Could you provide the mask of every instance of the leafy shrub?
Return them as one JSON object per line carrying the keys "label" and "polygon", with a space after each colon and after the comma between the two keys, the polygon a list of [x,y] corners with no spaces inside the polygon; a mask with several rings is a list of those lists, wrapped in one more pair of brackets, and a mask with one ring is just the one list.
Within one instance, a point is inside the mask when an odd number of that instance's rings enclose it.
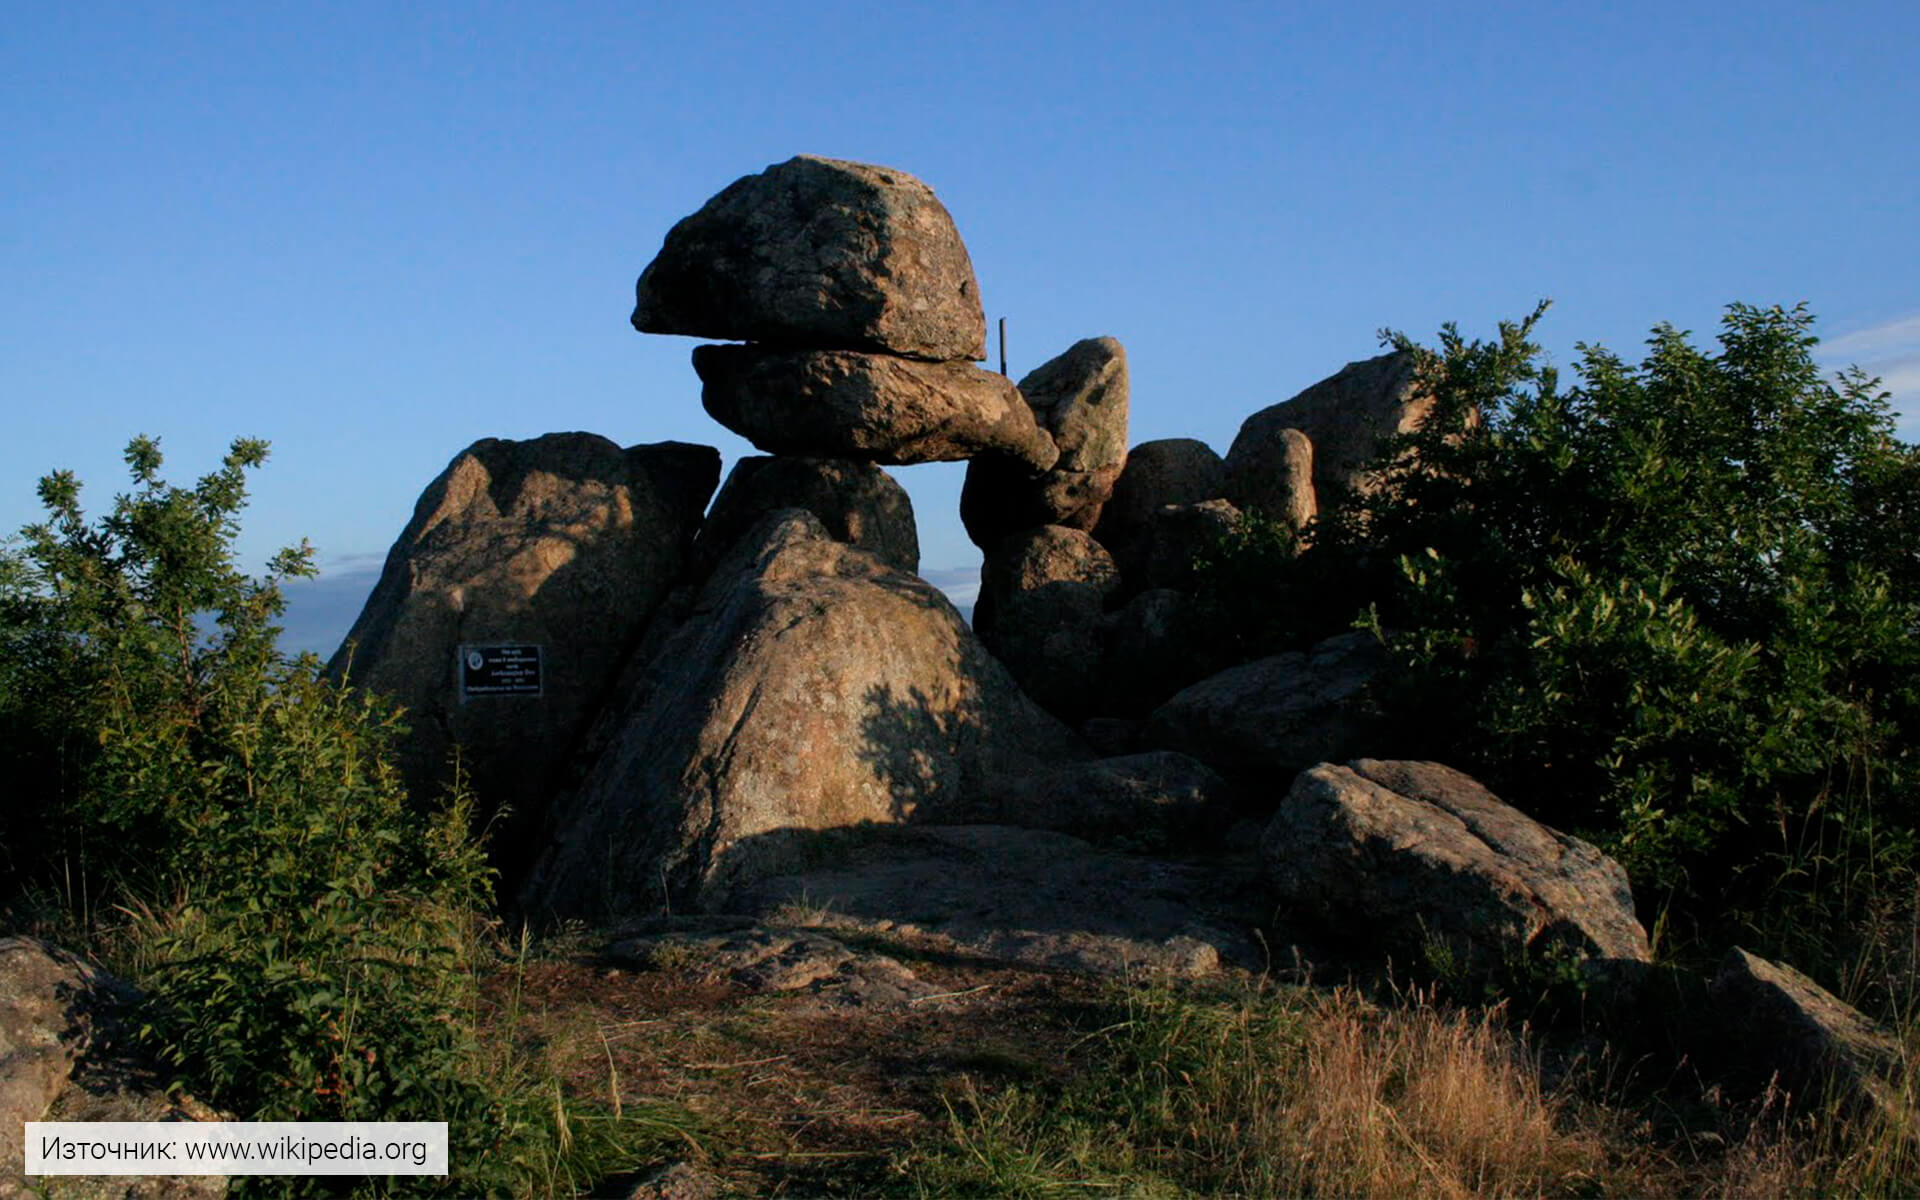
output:
{"label": "leafy shrub", "polygon": [[1429,753],[1474,771],[1543,818],[1599,837],[1624,858],[1642,891],[1700,900],[1704,910],[1760,902],[1781,878],[1799,879],[1802,895],[1828,890],[1836,870],[1885,870],[1910,853],[1917,814],[1906,764],[1916,725],[1916,628],[1920,626],[1920,459],[1894,436],[1884,394],[1857,370],[1830,381],[1813,361],[1812,317],[1803,309],[1730,307],[1714,355],[1669,326],[1656,328],[1640,366],[1582,344],[1578,385],[1563,391],[1530,336],[1546,305],[1487,341],[1467,341],[1450,325],[1433,351],[1394,333],[1384,339],[1416,356],[1417,377],[1437,401],[1427,425],[1385,447],[1380,489],[1336,504],[1312,526],[1302,553],[1261,567],[1269,597],[1309,594],[1291,633],[1301,640],[1362,619],[1385,626],[1405,668],[1389,700],[1406,729],[1420,731]]}
{"label": "leafy shrub", "polygon": [[[72,475],[51,474],[39,486],[49,516],[0,557],[0,745],[13,760],[18,803],[2,818],[13,887],[57,887],[91,918],[113,910],[135,912],[128,955],[147,997],[142,1036],[203,1100],[250,1120],[447,1120],[458,1187],[523,1189],[570,1173],[568,1121],[548,1085],[480,1046],[476,1033],[483,908],[491,882],[482,852],[468,834],[472,802],[461,788],[446,798],[409,797],[388,754],[399,717],[377,699],[327,682],[312,655],[290,660],[276,649],[281,580],[310,572],[306,547],[283,551],[259,581],[236,568],[232,546],[246,494],[244,473],[265,461],[264,443],[236,440],[220,469],[186,490],[161,481],[158,443],[141,437],[126,452],[135,485],[96,526],[85,519]],[[251,1187],[321,1187],[320,1181],[260,1178]]]}

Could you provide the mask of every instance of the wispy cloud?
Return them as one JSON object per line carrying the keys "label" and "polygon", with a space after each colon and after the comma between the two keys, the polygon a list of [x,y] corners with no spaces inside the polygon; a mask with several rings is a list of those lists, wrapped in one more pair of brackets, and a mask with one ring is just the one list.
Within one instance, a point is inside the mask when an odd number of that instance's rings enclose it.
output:
{"label": "wispy cloud", "polygon": [[1912,314],[1882,322],[1824,342],[1819,348],[1819,358],[1826,365],[1836,369],[1856,365],[1880,380],[1882,389],[1890,394],[1900,433],[1910,439],[1920,432],[1920,314]]}
{"label": "wispy cloud", "polygon": [[1827,359],[1867,359],[1920,351],[1920,312],[1884,322],[1822,342],[1820,349],[1821,357]]}

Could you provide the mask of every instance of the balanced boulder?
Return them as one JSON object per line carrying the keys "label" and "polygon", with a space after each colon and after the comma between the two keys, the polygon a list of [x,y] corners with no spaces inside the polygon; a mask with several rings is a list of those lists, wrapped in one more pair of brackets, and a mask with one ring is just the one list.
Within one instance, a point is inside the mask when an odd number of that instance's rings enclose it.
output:
{"label": "balanced boulder", "polygon": [[1343,491],[1366,491],[1372,484],[1372,467],[1387,437],[1415,431],[1433,409],[1433,397],[1416,384],[1413,355],[1398,351],[1355,363],[1284,402],[1257,412],[1245,420],[1226,458],[1228,498],[1243,506],[1267,507],[1273,516],[1284,516],[1290,504],[1297,513],[1301,448],[1288,429],[1305,436],[1311,447],[1311,475],[1319,507]]}
{"label": "balanced boulder", "polygon": [[971,261],[949,214],[924,182],[892,168],[801,155],[732,184],[671,229],[659,253],[638,278],[632,324],[640,331],[796,346],[880,352],[934,360],[978,360],[985,357],[985,321]]}
{"label": "balanced boulder", "polygon": [[1125,351],[1116,338],[1086,338],[1025,376],[1018,387],[1038,423],[1058,448],[1058,460],[1045,470],[1003,457],[980,457],[970,463],[961,499],[961,517],[973,542],[985,549],[1008,534],[1041,525],[1055,525],[1084,530],[1093,529],[1126,461],[1130,387]]}
{"label": "balanced boulder", "polygon": [[811,514],[789,510],[771,515],[736,546],[705,586],[691,615],[655,656],[626,710],[620,731],[556,814],[554,833],[522,897],[534,915],[586,915],[720,907],[739,882],[803,865],[814,832],[859,824],[935,820],[960,809],[997,773],[1021,774],[1088,756],[1080,740],[1028,699],[979,643],[946,598],[933,587],[833,538]]}
{"label": "balanced boulder", "polygon": [[692,360],[703,383],[702,400],[709,415],[761,449],[773,454],[845,458],[893,465],[969,459],[982,454],[1004,455],[1037,472],[1055,462],[1059,453],[1013,385],[1000,376],[961,362],[923,362],[889,355],[827,350],[789,350],[752,346],[698,346]]}
{"label": "balanced boulder", "polygon": [[623,448],[597,435],[564,432],[525,441],[484,439],[460,453],[424,492],[357,621],[328,667],[335,677],[394,698],[406,708],[410,732],[399,748],[402,771],[414,791],[428,794],[450,779],[453,746],[486,814],[509,811],[494,837],[496,861],[510,877],[519,867],[527,836],[537,828],[555,776],[610,689],[622,662],[681,570],[702,511],[718,479],[719,456],[711,447],[672,442]]}
{"label": "balanced boulder", "polygon": [[1543,826],[1458,771],[1432,762],[1388,762],[1360,759],[1341,767],[1324,762],[1300,774],[1261,839],[1265,875],[1281,902],[1346,934],[1359,934],[1397,950],[1419,952],[1439,943],[1465,965],[1501,970],[1565,955],[1583,964],[1591,980],[1611,985],[1632,983],[1652,960],[1646,934],[1636,917],[1628,878],[1620,865],[1586,842]]}

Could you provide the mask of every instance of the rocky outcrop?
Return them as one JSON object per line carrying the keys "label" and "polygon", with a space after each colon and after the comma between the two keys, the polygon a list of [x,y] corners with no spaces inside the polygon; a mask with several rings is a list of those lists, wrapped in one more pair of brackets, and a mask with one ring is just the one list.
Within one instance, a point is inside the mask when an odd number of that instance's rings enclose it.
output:
{"label": "rocky outcrop", "polygon": [[1323,763],[1301,773],[1261,838],[1264,873],[1281,902],[1343,932],[1417,953],[1439,942],[1462,965],[1502,970],[1570,955],[1587,969],[1590,978],[1609,987],[1636,982],[1651,959],[1646,934],[1636,918],[1628,879],[1622,867],[1589,844],[1535,822],[1466,775],[1437,763],[1358,760],[1342,766]]}
{"label": "rocky outcrop", "polygon": [[[33,1196],[48,1179],[24,1177],[23,1123],[31,1121],[164,1121],[221,1119],[185,1095],[170,1096],[156,1069],[124,1050],[124,1023],[137,997],[127,985],[71,954],[33,938],[0,938],[0,1198]],[[225,1196],[226,1179],[208,1176],[115,1177],[113,1194],[156,1198]]]}
{"label": "rocky outcrop", "polygon": [[1118,584],[1118,576],[1108,554],[1087,533],[1056,526],[1044,526],[1005,538],[986,558],[973,622],[982,639],[1028,694],[1051,712],[1070,719],[1087,714],[1099,676],[1099,632],[1106,598]]}
{"label": "rocky outcrop", "polygon": [[1432,409],[1432,397],[1416,387],[1412,354],[1395,352],[1354,363],[1284,402],[1255,413],[1244,422],[1226,458],[1229,498],[1244,506],[1253,506],[1262,495],[1275,497],[1270,503],[1294,503],[1286,497],[1297,496],[1300,447],[1285,431],[1294,429],[1311,443],[1311,474],[1320,506],[1344,490],[1365,491],[1370,485],[1369,467],[1387,437],[1416,430]]}
{"label": "rocky outcrop", "polygon": [[[1748,1086],[1757,1088],[1775,1077],[1782,1088],[1795,1096],[1801,1112],[1835,1103],[1852,1111],[1879,1108],[1891,1115],[1903,1112],[1897,1086],[1903,1059],[1902,1046],[1892,1034],[1790,966],[1767,960],[1737,947],[1729,951],[1708,990],[1723,1025],[1738,1044],[1733,1053]],[[1912,1113],[1901,1121],[1912,1131]]]}
{"label": "rocky outcrop", "polygon": [[1149,441],[1133,447],[1092,532],[1112,555],[1129,587],[1134,587],[1145,561],[1149,521],[1163,506],[1196,504],[1225,496],[1223,459],[1203,442],[1194,439],[1178,438]]}
{"label": "rocky outcrop", "polygon": [[[623,660],[684,565],[689,544],[718,478],[719,456],[713,448],[672,442],[623,448],[597,435],[561,432],[526,441],[484,439],[460,453],[423,493],[409,523],[389,553],[382,576],[328,670],[338,678],[397,699],[407,710],[410,733],[400,746],[401,769],[416,794],[432,794],[449,779],[454,745],[485,812],[509,812],[493,837],[497,863],[510,875],[525,863],[519,850],[537,829],[557,773],[609,690]],[[477,694],[462,659],[463,648],[501,644],[538,647],[539,665],[531,691]]]}
{"label": "rocky outcrop", "polygon": [[1307,435],[1297,428],[1261,423],[1258,415],[1244,426],[1227,459],[1222,493],[1241,509],[1259,512],[1296,532],[1304,530],[1319,510],[1314,477],[1314,447]]}
{"label": "rocky outcrop", "polygon": [[1087,756],[1078,739],[1024,696],[936,589],[830,537],[810,514],[790,510],[767,517],[714,572],[685,624],[657,652],[621,720],[618,734],[555,816],[554,835],[522,896],[533,914],[644,913],[667,901],[676,910],[722,905],[731,886],[804,861],[811,832],[858,824],[934,820],[960,805],[997,773],[1022,774]]}
{"label": "rocky outcrop", "polygon": [[1070,833],[1094,843],[1118,843],[1139,851],[1193,845],[1219,835],[1232,818],[1232,788],[1222,776],[1192,758],[1174,752],[1158,751],[1068,765],[1029,776],[1005,779],[989,789],[983,819],[995,823]]}
{"label": "rocky outcrop", "polygon": [[1022,378],[1019,387],[1040,428],[1047,432],[1058,450],[1058,461],[1043,469],[1001,457],[983,457],[970,461],[961,499],[961,518],[973,542],[986,550],[1006,535],[1044,524],[1091,531],[1126,462],[1130,390],[1125,351],[1115,338],[1102,337],[1083,340]]}
{"label": "rocky outcrop", "polygon": [[985,321],[971,261],[948,212],[925,184],[907,173],[884,167],[803,155],[736,181],[670,230],[660,251],[638,279],[632,325],[643,332],[895,354],[932,360],[980,360],[986,353]]}
{"label": "rocky outcrop", "polygon": [[812,512],[831,536],[874,555],[888,565],[910,574],[918,571],[919,551],[915,518],[909,494],[887,473],[873,464],[837,459],[749,456],[738,459],[712,504],[694,542],[692,576],[703,580],[732,546],[767,514],[787,507]]}
{"label": "rocky outcrop", "polygon": [[933,363],[883,355],[827,350],[791,350],[749,346],[701,346],[694,350],[693,363],[703,382],[702,400],[709,415],[762,450],[775,454],[845,458],[893,465],[970,459],[983,454],[1001,455],[1023,464],[1023,469],[1045,470],[1059,454],[1015,388],[1003,377],[960,362]]}
{"label": "rocky outcrop", "polygon": [[1220,770],[1291,774],[1315,763],[1351,757],[1362,750],[1370,724],[1368,685],[1387,663],[1386,651],[1370,633],[1352,632],[1327,639],[1307,651],[1283,653],[1225,670],[1182,690],[1154,711],[1143,734],[1149,745],[1184,752]]}

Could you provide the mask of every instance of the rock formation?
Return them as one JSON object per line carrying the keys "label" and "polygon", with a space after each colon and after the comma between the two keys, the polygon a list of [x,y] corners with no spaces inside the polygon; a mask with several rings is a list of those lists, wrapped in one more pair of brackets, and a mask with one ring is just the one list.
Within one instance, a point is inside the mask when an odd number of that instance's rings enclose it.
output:
{"label": "rock formation", "polygon": [[[525,441],[483,439],[460,453],[423,493],[361,614],[328,668],[337,677],[397,699],[406,709],[410,733],[401,746],[401,765],[409,786],[430,795],[450,780],[454,745],[486,812],[508,811],[493,840],[497,862],[510,877],[521,866],[521,849],[539,825],[553,781],[606,695],[628,651],[679,574],[705,504],[718,480],[719,456],[712,448],[671,442],[623,448],[597,435],[565,432]],[[476,686],[467,657],[501,644],[536,648],[539,663],[513,683]]]}

